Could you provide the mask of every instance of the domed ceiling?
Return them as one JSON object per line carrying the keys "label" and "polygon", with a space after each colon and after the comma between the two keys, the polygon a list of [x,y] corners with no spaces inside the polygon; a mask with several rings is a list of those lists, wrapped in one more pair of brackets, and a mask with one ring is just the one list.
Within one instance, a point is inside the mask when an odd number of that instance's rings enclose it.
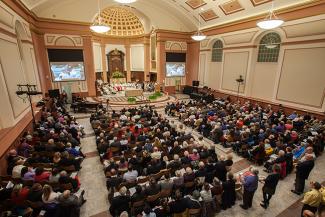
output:
{"label": "domed ceiling", "polygon": [[[115,16],[128,17],[128,11],[121,10],[114,13],[115,8],[124,8],[139,18],[144,28],[145,33],[149,33],[152,28],[179,31],[192,31],[197,30],[200,16],[201,29],[221,25],[264,14],[271,9],[272,0],[139,0],[134,3],[126,5],[117,4],[114,0],[100,0],[101,8],[110,8],[114,11],[109,11],[109,14],[120,14]],[[98,9],[96,1],[89,0],[17,0],[22,2],[25,6],[39,17],[53,19],[68,21],[73,21],[91,23]],[[274,9],[298,8],[305,5],[322,0],[274,0]],[[141,27],[136,27],[132,24],[126,24],[125,28],[129,25],[133,25],[135,34],[141,34],[136,32],[140,31]],[[121,25],[120,34],[129,34]],[[113,34],[114,30],[108,34]],[[117,29],[117,35],[119,30]]]}
{"label": "domed ceiling", "polygon": [[[138,17],[126,7],[110,7],[101,11],[101,21],[110,27],[111,27],[111,30],[106,33],[107,35],[116,36],[134,36],[141,35],[145,33],[144,28]],[[98,20],[98,14],[95,19],[96,20]]]}

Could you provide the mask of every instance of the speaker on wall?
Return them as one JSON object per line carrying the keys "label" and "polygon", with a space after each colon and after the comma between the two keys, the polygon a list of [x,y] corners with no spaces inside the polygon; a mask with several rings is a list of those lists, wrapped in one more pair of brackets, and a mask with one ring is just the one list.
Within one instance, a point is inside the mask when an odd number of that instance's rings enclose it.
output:
{"label": "speaker on wall", "polygon": [[194,87],[198,87],[199,85],[199,81],[193,80],[192,83],[193,88]]}

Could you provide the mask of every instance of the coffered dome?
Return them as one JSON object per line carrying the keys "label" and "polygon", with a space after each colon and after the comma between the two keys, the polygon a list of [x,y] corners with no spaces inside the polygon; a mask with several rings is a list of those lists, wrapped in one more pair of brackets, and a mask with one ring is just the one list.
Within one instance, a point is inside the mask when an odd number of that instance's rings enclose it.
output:
{"label": "coffered dome", "polygon": [[[144,28],[138,17],[129,9],[124,7],[108,7],[101,11],[101,16],[102,22],[111,27],[111,30],[106,33],[107,35],[116,36],[135,36],[144,34]],[[98,20],[98,14],[95,19]]]}

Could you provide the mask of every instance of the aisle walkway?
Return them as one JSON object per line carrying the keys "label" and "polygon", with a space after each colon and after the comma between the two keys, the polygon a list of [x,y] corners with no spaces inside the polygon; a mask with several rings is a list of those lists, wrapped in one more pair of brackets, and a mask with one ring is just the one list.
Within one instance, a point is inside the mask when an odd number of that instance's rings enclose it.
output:
{"label": "aisle walkway", "polygon": [[77,120],[80,124],[84,126],[86,134],[85,136],[81,141],[82,152],[86,155],[86,159],[82,163],[82,168],[79,172],[79,177],[81,184],[81,188],[85,188],[85,198],[88,201],[81,207],[81,217],[102,216],[104,217],[109,216],[108,213],[109,204],[107,199],[107,195],[106,180],[103,170],[103,166],[98,155],[97,149],[96,147],[95,136],[90,124],[89,115],[87,116],[75,115],[83,118]]}

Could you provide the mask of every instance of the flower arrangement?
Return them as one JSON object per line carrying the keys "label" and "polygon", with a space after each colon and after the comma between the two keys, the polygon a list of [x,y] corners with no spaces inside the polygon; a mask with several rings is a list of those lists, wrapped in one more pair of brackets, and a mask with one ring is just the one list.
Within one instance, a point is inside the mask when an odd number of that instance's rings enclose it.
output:
{"label": "flower arrangement", "polygon": [[125,78],[124,73],[117,71],[116,71],[112,73],[112,78]]}

